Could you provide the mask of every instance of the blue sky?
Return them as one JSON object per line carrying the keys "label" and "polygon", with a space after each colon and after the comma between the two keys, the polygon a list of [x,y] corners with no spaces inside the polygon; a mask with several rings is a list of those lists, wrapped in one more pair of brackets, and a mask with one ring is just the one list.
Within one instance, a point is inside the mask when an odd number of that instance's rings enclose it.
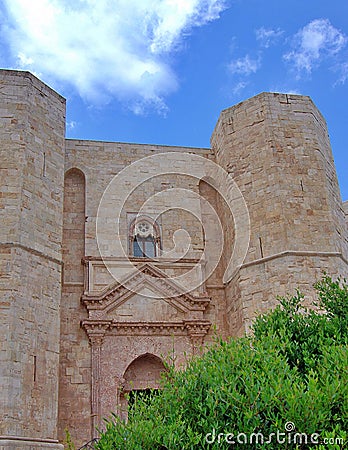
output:
{"label": "blue sky", "polygon": [[0,67],[30,70],[67,98],[67,137],[85,139],[208,147],[211,134],[221,110],[263,91],[292,92],[310,96],[326,118],[328,126],[343,199],[348,201],[348,160],[347,153],[348,109],[348,0],[127,0],[3,0],[0,5]]}

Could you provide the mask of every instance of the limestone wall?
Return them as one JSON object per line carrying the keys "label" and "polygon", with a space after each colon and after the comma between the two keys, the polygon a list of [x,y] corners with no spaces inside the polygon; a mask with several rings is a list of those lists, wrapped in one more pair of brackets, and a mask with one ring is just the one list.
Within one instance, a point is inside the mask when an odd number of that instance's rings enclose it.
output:
{"label": "limestone wall", "polygon": [[[0,385],[2,390],[0,396],[0,446],[5,443],[6,448],[17,448],[29,445],[32,438],[40,448],[58,448],[57,441],[59,331],[59,311],[61,291],[61,247],[65,119],[65,100],[29,73],[12,71],[0,71],[0,90],[2,97],[0,112],[0,156],[1,160],[0,181],[0,219],[1,223],[0,236],[1,267],[0,290],[1,294],[0,307],[2,328],[0,350]],[[12,440],[12,436],[21,437],[22,441]]]}
{"label": "limestone wall", "polygon": [[82,172],[75,170],[71,170],[66,173],[64,187],[63,240],[63,255],[64,269],[62,281],[60,344],[59,402],[59,417],[58,424],[59,438],[62,442],[65,438],[65,430],[68,429],[73,441],[78,445],[86,443],[91,437],[91,359],[89,342],[85,332],[80,328],[80,322],[87,317],[87,312],[80,300],[84,290],[84,274],[82,259],[85,255],[85,178]]}
{"label": "limestone wall", "polygon": [[[264,93],[222,112],[212,137],[212,147],[215,152],[217,161],[230,173],[242,192],[249,210],[251,230],[249,247],[244,266],[226,288],[227,308],[230,312],[231,334],[243,332],[242,321],[250,322],[256,312],[273,306],[276,296],[297,287],[304,287],[315,280],[319,268],[329,268],[333,275],[341,271],[347,275],[346,257],[347,253],[347,243],[344,238],[346,230],[337,180],[325,122],[321,115],[308,97],[289,95]],[[275,267],[277,275],[273,278]]]}
{"label": "limestone wall", "polygon": [[[197,266],[185,283],[189,291],[194,284],[201,293],[203,288],[200,280],[204,279],[204,261],[199,262],[204,248],[199,187],[199,179],[183,174],[171,173],[173,163],[169,157],[165,163],[154,160],[150,165],[155,174],[143,182],[149,169],[141,167],[130,171],[130,175],[122,182],[113,179],[125,168],[145,157],[166,153],[173,155],[193,153],[205,158],[211,152],[207,149],[197,149],[148,145],[68,140],[66,144],[66,170],[75,167],[81,170],[86,178],[86,192],[85,255],[92,259],[109,258],[109,263],[105,269],[97,263],[88,290],[101,290],[114,281],[111,275],[107,276],[108,269],[119,271],[120,277],[127,274],[124,264],[131,253],[129,247],[129,225],[138,212],[143,208],[141,213],[157,220],[160,229],[161,249],[158,262],[154,259],[153,263],[158,265],[170,276],[179,276],[186,271],[185,265]],[[104,217],[99,223],[99,236],[103,234],[103,223],[108,227],[104,235],[104,241],[98,241],[96,232],[98,210],[111,182],[114,193],[107,195],[107,200],[102,204]],[[125,200],[119,216],[116,212],[121,191],[125,192]],[[117,239],[112,237],[120,237],[122,248],[117,247]]]}
{"label": "limestone wall", "polygon": [[345,217],[345,219],[347,226],[347,230],[346,235],[348,239],[348,201],[344,201],[346,202],[343,202],[343,209]]}
{"label": "limestone wall", "polygon": [[[348,275],[348,201],[342,205],[325,121],[308,97],[279,94],[261,94],[222,112],[212,137],[212,150],[180,147],[73,140],[64,140],[65,100],[29,73],[0,70],[0,92],[4,100],[0,108],[0,156],[1,160],[0,221],[0,309],[2,328],[0,339],[0,448],[60,448],[57,438],[63,442],[66,427],[79,447],[95,435],[95,426],[102,423],[102,418],[125,404],[124,390],[133,380],[124,379],[127,369],[140,358],[145,368],[157,361],[156,374],[167,357],[178,366],[185,364],[185,356],[198,351],[201,344],[211,338],[214,324],[222,336],[238,336],[248,330],[255,315],[275,306],[277,295],[285,295],[300,287],[309,303],[313,295],[312,285],[325,270],[332,275]],[[161,248],[152,260],[131,256],[130,226],[138,211],[157,222]],[[138,374],[138,389],[156,385],[150,375]],[[225,171],[212,171],[210,162],[218,163]],[[218,266],[209,273],[210,264],[215,258]],[[242,265],[229,265],[232,256]],[[247,255],[241,262],[244,247]]]}
{"label": "limestone wall", "polygon": [[[85,196],[81,196],[77,180],[70,180],[65,189],[64,238],[63,242],[64,274],[62,305],[59,430],[60,439],[64,438],[64,428],[68,427],[74,441],[79,446],[95,435],[96,416],[102,417],[119,408],[121,380],[128,365],[136,358],[146,353],[164,357],[173,350],[176,364],[183,364],[183,354],[192,352],[192,343],[185,330],[174,337],[169,336],[172,331],[136,331],[120,336],[106,336],[98,343],[94,337],[90,346],[86,332],[79,325],[86,317],[86,308],[80,303],[81,295],[99,295],[115,283],[113,272],[125,278],[129,272],[129,226],[136,214],[143,208],[143,214],[155,218],[160,228],[161,242],[161,254],[150,262],[170,277],[178,276],[195,269],[182,286],[201,295],[207,289],[204,283],[204,261],[199,262],[204,246],[199,185],[200,180],[188,175],[171,172],[181,154],[190,152],[205,158],[210,154],[210,150],[148,145],[67,140],[65,168],[67,181],[73,172],[83,174],[85,182]],[[145,289],[142,293],[136,294],[116,310],[107,314],[107,319],[145,323],[179,321],[185,316],[167,303],[151,298],[151,291]],[[142,165],[130,173],[108,198],[106,204],[107,213],[101,224],[113,224],[114,228],[107,232],[104,245],[97,241],[97,215],[104,195],[115,176],[135,161],[164,152],[171,154],[165,162],[154,159],[150,167]],[[222,334],[224,329],[224,295],[220,285],[203,318],[217,324]],[[181,243],[175,232],[184,229],[190,239],[188,248],[180,247]],[[125,189],[126,197],[120,216],[116,215],[115,210],[123,189]],[[98,401],[94,400],[97,394],[91,389],[93,373],[100,379]],[[120,224],[119,233],[123,246],[122,251],[115,245],[118,224]],[[140,267],[144,262],[142,258],[130,257],[133,264]],[[84,286],[81,285],[81,257],[84,257]],[[91,367],[91,361],[96,358],[100,359],[100,367]],[[154,173],[146,182],[142,180],[152,169]],[[213,295],[217,282],[213,282],[213,290],[209,288]],[[85,245],[82,252],[81,236]]]}
{"label": "limestone wall", "polygon": [[[191,152],[205,157],[211,152],[207,149],[195,149],[180,147],[169,147],[163,146],[71,140],[66,140],[66,170],[75,167],[81,170],[86,176],[87,199],[86,210],[86,254],[96,256],[100,254],[96,239],[96,220],[98,208],[103,195],[109,184],[125,167],[143,158],[165,152],[170,153]],[[157,166],[157,175],[143,182],[143,174],[139,168],[132,171],[131,179],[126,180],[130,187],[126,202],[123,207],[120,227],[124,248],[127,249],[127,214],[137,213],[149,197],[154,197],[153,203],[146,205],[146,214],[155,214],[166,206],[167,197],[164,201],[158,194],[168,189],[180,187],[198,192],[198,180],[185,176],[180,177],[171,173],[171,165],[169,156],[166,167]],[[172,227],[163,227],[162,233],[163,247],[168,249],[173,245],[172,238],[173,230],[177,230],[181,226],[189,230],[192,241],[191,257],[202,245],[198,225],[194,223],[194,219],[183,211],[175,211],[175,220],[168,218],[168,222],[172,222]],[[114,255],[111,241],[109,255]],[[127,186],[119,185],[118,190],[124,188],[127,193]],[[167,219],[161,216],[158,221],[163,222]],[[137,186],[134,192],[130,191],[133,185]],[[110,208],[110,219],[113,213],[111,203]],[[192,207],[188,198],[188,211]],[[182,205],[182,198],[176,203]],[[172,203],[175,204],[175,197]],[[170,214],[169,210],[166,214]]]}

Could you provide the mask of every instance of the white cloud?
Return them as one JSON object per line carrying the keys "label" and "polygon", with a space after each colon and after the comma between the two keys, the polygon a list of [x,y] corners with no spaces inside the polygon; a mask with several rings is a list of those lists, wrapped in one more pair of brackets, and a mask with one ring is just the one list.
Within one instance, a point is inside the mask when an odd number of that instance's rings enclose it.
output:
{"label": "white cloud", "polygon": [[254,73],[260,68],[261,64],[260,58],[256,59],[252,59],[249,55],[244,56],[244,57],[231,61],[228,67],[231,73],[234,74],[238,74],[247,76],[253,73]]}
{"label": "white cloud", "polygon": [[345,62],[341,64],[335,69],[339,74],[339,77],[335,84],[335,85],[340,84],[345,84],[348,78],[348,62]]}
{"label": "white cloud", "polygon": [[261,27],[255,31],[256,37],[256,39],[260,42],[261,46],[267,48],[277,41],[280,36],[285,32],[279,28],[275,29],[267,29],[263,27]]}
{"label": "white cloud", "polygon": [[18,59],[21,66],[27,66],[27,67],[33,64],[33,62],[32,58],[25,56],[22,52],[18,53]]}
{"label": "white cloud", "polygon": [[346,45],[347,37],[340,31],[331,25],[330,21],[327,19],[316,19],[309,23],[294,36],[293,44],[294,50],[285,54],[284,59],[288,62],[294,65],[295,69],[300,73],[302,71],[309,73],[325,58],[335,56]]}
{"label": "white cloud", "polygon": [[67,130],[72,130],[76,128],[77,124],[77,122],[72,120],[68,122],[67,122],[66,126]]}
{"label": "white cloud", "polygon": [[147,105],[154,106],[160,110],[165,109],[163,98],[178,87],[177,78],[169,63],[169,53],[177,48],[185,34],[195,26],[201,26],[219,17],[219,13],[224,9],[224,0],[74,0],[4,0],[9,20],[6,30],[6,37],[12,52],[17,58],[18,67],[33,71],[46,79],[70,84],[74,86],[82,97],[90,102],[106,102],[115,97],[126,102],[136,111],[142,111]]}
{"label": "white cloud", "polygon": [[232,92],[234,95],[238,95],[239,94],[247,87],[249,83],[245,81],[240,81],[233,87]]}

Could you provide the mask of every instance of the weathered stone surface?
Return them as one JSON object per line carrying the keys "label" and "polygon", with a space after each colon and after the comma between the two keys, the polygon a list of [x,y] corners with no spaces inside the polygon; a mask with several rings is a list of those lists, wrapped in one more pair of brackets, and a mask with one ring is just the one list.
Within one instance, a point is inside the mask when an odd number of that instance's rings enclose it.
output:
{"label": "weathered stone surface", "polygon": [[[1,161],[0,180],[0,218],[1,222],[0,235],[1,270],[0,287],[1,294],[0,379],[0,448],[59,448],[57,438],[58,384],[61,284],[62,260],[61,251],[64,157],[65,100],[28,72],[0,71],[1,112],[0,117],[0,157]],[[28,441],[40,439],[40,444],[25,444],[25,437]],[[11,440],[12,436],[23,438],[22,440]]]}
{"label": "weathered stone surface", "polygon": [[[222,112],[212,136],[212,149],[73,140],[64,140],[65,104],[61,97],[27,72],[0,71],[0,153],[1,157],[0,302],[2,329],[1,342],[0,449],[60,448],[67,428],[76,444],[81,445],[96,435],[95,429],[112,410],[126,417],[126,392],[157,387],[164,360],[181,367],[211,339],[215,328],[224,337],[241,335],[248,331],[255,315],[276,306],[276,296],[291,293],[299,286],[310,304],[313,296],[312,284],[325,271],[332,275],[348,275],[348,201],[342,204],[324,118],[306,96],[263,93]],[[150,258],[133,256],[134,240],[139,237],[141,220],[156,256]],[[241,263],[230,267],[231,256]],[[221,170],[212,173],[211,164],[216,164]]]}
{"label": "weathered stone surface", "polygon": [[231,334],[242,334],[257,312],[263,312],[276,304],[276,296],[293,292],[297,286],[310,298],[313,291],[311,285],[325,270],[334,276],[347,273],[347,232],[337,180],[325,122],[320,113],[308,97],[293,95],[263,93],[222,112],[212,137],[212,147],[216,155],[216,161],[229,171],[240,188],[248,207],[251,227],[249,249],[245,260],[239,272],[226,286],[227,315]]}

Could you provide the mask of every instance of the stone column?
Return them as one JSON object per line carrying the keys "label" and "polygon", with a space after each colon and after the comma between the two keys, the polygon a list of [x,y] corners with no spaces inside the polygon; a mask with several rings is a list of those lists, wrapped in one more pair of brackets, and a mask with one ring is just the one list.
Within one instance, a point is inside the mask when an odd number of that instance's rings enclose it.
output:
{"label": "stone column", "polygon": [[99,429],[101,425],[101,408],[100,389],[101,367],[101,357],[102,345],[104,341],[104,333],[99,333],[97,334],[89,334],[89,339],[91,346],[91,366],[92,370],[91,383],[91,407],[92,429],[92,439],[98,437],[97,427]]}

